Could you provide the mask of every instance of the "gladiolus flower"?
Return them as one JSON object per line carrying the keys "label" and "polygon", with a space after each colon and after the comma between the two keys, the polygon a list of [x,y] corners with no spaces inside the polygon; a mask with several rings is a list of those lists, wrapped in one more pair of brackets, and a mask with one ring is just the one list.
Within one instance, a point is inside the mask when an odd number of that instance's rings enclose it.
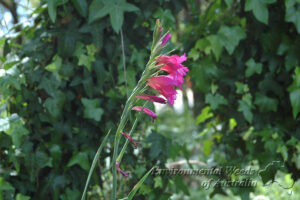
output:
{"label": "gladiolus flower", "polygon": [[166,100],[160,97],[155,96],[151,95],[137,95],[136,98],[147,100],[153,102],[161,103],[162,104],[166,104]]}
{"label": "gladiolus flower", "polygon": [[169,77],[176,81],[176,82],[175,86],[180,87],[178,88],[182,89],[181,86],[183,84],[184,80],[184,78],[183,78],[189,70],[187,70],[189,69],[180,63],[184,62],[187,58],[185,54],[181,55],[183,56],[174,55],[170,56],[161,56],[156,59],[157,60],[159,65],[163,65],[160,69],[169,73],[170,73]]}
{"label": "gladiolus flower", "polygon": [[178,85],[177,81],[167,76],[156,76],[148,79],[148,81],[147,85],[155,89],[167,99],[169,104],[172,105],[174,104],[174,101],[176,98],[177,91],[172,87]]}
{"label": "gladiolus flower", "polygon": [[155,117],[156,119],[156,114],[147,108],[144,107],[144,108],[141,106],[135,106],[131,109],[134,110],[141,112],[141,111],[146,114],[150,116],[151,118],[152,116],[152,121],[154,122]]}
{"label": "gladiolus flower", "polygon": [[120,169],[118,160],[116,163],[116,167],[117,171],[123,175],[124,177],[128,177],[129,175],[129,173],[124,171]]}
{"label": "gladiolus flower", "polygon": [[134,141],[131,136],[124,132],[120,133],[125,137],[133,144],[135,149],[136,149],[139,143]]}
{"label": "gladiolus flower", "polygon": [[169,32],[162,40],[162,44],[161,45],[163,46],[170,40],[171,36],[171,35]]}

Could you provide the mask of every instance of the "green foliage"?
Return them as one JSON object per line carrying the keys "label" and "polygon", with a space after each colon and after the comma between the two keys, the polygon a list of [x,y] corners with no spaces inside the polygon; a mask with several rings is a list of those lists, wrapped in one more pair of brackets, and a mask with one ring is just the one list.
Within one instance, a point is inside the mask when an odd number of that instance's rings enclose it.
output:
{"label": "green foliage", "polygon": [[[196,104],[197,116],[196,120],[200,134],[198,135],[203,153],[214,166],[226,165],[230,164],[241,166],[250,165],[257,161],[258,166],[262,169],[273,161],[279,161],[283,166],[262,172],[263,183],[274,180],[278,172],[290,173],[292,178],[296,181],[300,178],[296,151],[294,145],[288,145],[292,141],[299,141],[300,137],[299,130],[300,95],[299,84],[299,58],[296,53],[300,47],[299,25],[298,14],[300,2],[291,0],[281,1],[269,0],[246,0],[244,1],[211,1],[205,10],[186,25],[181,40],[189,54],[190,62],[185,64],[191,67],[190,72],[195,98],[200,104]],[[249,198],[249,191],[239,189],[234,191],[244,199]],[[224,192],[216,189],[215,194]],[[210,115],[207,105],[212,110]]]}
{"label": "green foliage", "polygon": [[[250,198],[250,190],[245,189],[217,188],[201,190],[194,177],[152,176],[142,179],[143,175],[156,164],[164,169],[166,163],[193,159],[198,160],[210,167],[228,165],[246,166],[254,164],[262,170],[272,161],[280,161],[281,165],[261,173],[263,183],[274,180],[280,180],[289,183],[300,179],[300,132],[299,128],[300,96],[300,73],[299,64],[300,34],[299,1],[295,0],[276,1],[270,0],[163,1],[99,0],[50,0],[41,2],[48,5],[35,10],[37,17],[32,27],[23,27],[21,35],[24,43],[16,46],[14,37],[0,39],[0,46],[4,46],[1,58],[1,69],[5,69],[5,76],[0,76],[0,156],[0,199],[79,199],[83,190],[92,157],[109,129],[115,129],[126,99],[126,90],[121,56],[120,33],[122,28],[124,38],[128,88],[132,90],[145,65],[150,47],[152,29],[156,18],[160,18],[173,35],[172,40],[181,52],[186,52],[189,58],[185,65],[189,67],[189,73],[195,98],[195,106],[190,113],[185,105],[185,113],[178,114],[167,107],[159,116],[155,125],[145,120],[137,127],[134,137],[142,143],[142,148],[134,151],[129,147],[122,161],[122,168],[132,172],[129,179],[120,179],[120,196],[125,197],[140,179],[139,191],[134,189],[135,199],[184,199],[188,196],[192,199],[226,199],[223,195],[229,195],[228,199],[234,199],[235,194],[245,199]],[[108,138],[108,143],[103,150],[99,161],[100,169],[94,169],[98,173],[89,174],[90,182],[87,192],[88,199],[109,199],[111,179],[106,159],[111,156],[112,139]],[[273,199],[287,192],[278,186],[274,189],[261,185],[252,192],[266,195]],[[296,184],[292,191],[300,191]],[[93,169],[99,163],[93,160]],[[283,176],[277,179],[278,174],[285,172]],[[188,163],[182,167],[191,168]],[[232,180],[237,177],[225,177]]]}
{"label": "green foliage", "polygon": [[104,112],[102,108],[98,108],[99,104],[100,104],[100,100],[98,99],[91,99],[91,100],[84,98],[81,99],[81,100],[84,106],[84,118],[90,119],[94,119],[96,121],[100,121],[102,116]]}
{"label": "green foliage", "polygon": [[256,73],[257,74],[261,74],[262,70],[262,64],[260,63],[256,63],[253,59],[249,59],[246,63],[247,69],[245,73],[245,76],[248,77],[249,77]]}
{"label": "green foliage", "polygon": [[276,0],[246,0],[245,6],[245,10],[248,11],[252,11],[257,20],[265,24],[268,24],[269,14],[268,10],[267,5],[276,2]]}

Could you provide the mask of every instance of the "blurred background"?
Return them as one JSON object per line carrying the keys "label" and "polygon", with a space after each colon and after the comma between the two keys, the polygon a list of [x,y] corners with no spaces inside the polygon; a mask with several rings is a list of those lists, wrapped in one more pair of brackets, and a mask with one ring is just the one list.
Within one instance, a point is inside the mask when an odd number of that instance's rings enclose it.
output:
{"label": "blurred background", "polygon": [[[125,197],[146,172],[155,165],[161,168],[195,169],[234,166],[240,169],[254,169],[258,172],[250,177],[227,173],[211,176],[176,175],[149,176],[134,199],[185,200],[214,199],[253,199],[257,200],[280,199],[300,199],[300,124],[299,120],[300,104],[300,1],[296,0],[101,0],[0,0],[0,200],[36,200],[71,200],[80,199],[92,160],[98,147],[109,129],[115,130],[126,100],[126,84],[130,93],[136,84],[148,60],[156,18],[164,23],[164,31],[170,30],[172,37],[169,49],[180,55],[186,53],[188,60],[183,64],[190,69],[182,91],[178,91],[178,97],[173,108],[169,106],[149,105],[159,115],[154,123],[146,116],[139,124],[133,136],[141,145],[136,151],[129,145],[122,163],[122,169],[131,173],[129,178],[119,177],[118,197]],[[110,199],[112,176],[109,166],[112,153],[113,135],[111,135],[94,172],[88,192],[88,199]],[[256,187],[234,187],[218,186],[206,188],[203,183],[211,178],[230,181],[243,180],[250,178],[257,183]],[[124,45],[127,80],[125,82],[122,55],[122,41]]]}

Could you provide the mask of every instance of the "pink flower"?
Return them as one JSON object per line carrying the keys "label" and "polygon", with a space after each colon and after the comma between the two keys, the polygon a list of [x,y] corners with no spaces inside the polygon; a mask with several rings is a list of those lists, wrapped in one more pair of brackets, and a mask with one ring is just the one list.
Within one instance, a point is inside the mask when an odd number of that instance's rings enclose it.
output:
{"label": "pink flower", "polygon": [[167,34],[166,35],[163,39],[162,42],[161,46],[162,45],[163,46],[170,40],[171,36],[171,34],[169,33]]}
{"label": "pink flower", "polygon": [[155,89],[167,99],[169,104],[172,105],[174,104],[174,101],[176,98],[177,91],[172,87],[175,86],[178,84],[176,80],[175,81],[172,77],[166,76],[156,76],[148,79],[148,81],[147,85]]}
{"label": "pink flower", "polygon": [[187,60],[186,54],[181,55],[183,56],[174,55],[170,56],[160,56],[156,59],[159,63],[164,64],[176,64],[174,65],[180,64],[185,61]]}
{"label": "pink flower", "polygon": [[129,173],[124,171],[120,169],[118,160],[116,163],[116,167],[117,171],[123,175],[124,177],[128,177],[129,175]]}
{"label": "pink flower", "polygon": [[144,107],[144,108],[141,106],[135,106],[131,109],[134,110],[141,112],[141,111],[146,114],[150,116],[151,118],[152,116],[152,121],[154,122],[155,117],[156,119],[156,114],[147,108]]}
{"label": "pink flower", "polygon": [[136,98],[147,100],[153,102],[161,103],[162,104],[166,104],[166,100],[160,97],[155,96],[151,95],[137,95]]}
{"label": "pink flower", "polygon": [[136,149],[139,143],[134,141],[131,136],[124,132],[120,133],[125,137],[133,144],[135,149]]}
{"label": "pink flower", "polygon": [[184,81],[184,77],[189,70],[187,70],[189,69],[180,63],[184,62],[187,58],[185,54],[181,55],[183,56],[174,55],[170,56],[161,56],[156,59],[157,60],[159,65],[163,65],[160,69],[169,73],[170,73],[169,77],[176,81],[175,86],[180,87],[178,88],[182,89],[181,86],[182,85]]}

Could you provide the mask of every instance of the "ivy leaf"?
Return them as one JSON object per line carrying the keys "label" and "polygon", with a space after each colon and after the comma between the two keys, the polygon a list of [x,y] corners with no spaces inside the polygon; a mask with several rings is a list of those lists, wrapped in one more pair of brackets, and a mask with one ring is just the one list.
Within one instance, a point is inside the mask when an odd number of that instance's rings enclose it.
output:
{"label": "ivy leaf", "polygon": [[104,1],[105,4],[104,5],[102,0],[92,0],[94,1],[90,4],[89,11],[89,23],[91,23],[99,19],[100,19],[110,13],[112,9],[112,6],[115,0],[108,1]]}
{"label": "ivy leaf", "polygon": [[285,13],[285,21],[288,22],[293,22],[296,27],[298,33],[300,34],[300,10],[296,8],[299,7],[299,1],[295,0],[286,0],[285,3],[286,10]]}
{"label": "ivy leaf", "polygon": [[124,18],[122,11],[120,7],[115,7],[110,13],[110,20],[112,27],[116,33],[118,33],[122,26]]}
{"label": "ivy leaf", "polygon": [[292,107],[293,113],[293,117],[296,119],[297,116],[300,111],[300,69],[298,66],[296,69],[295,67],[295,72],[293,76],[294,81],[293,82],[288,88],[288,90],[290,93],[290,99]]}
{"label": "ivy leaf", "polygon": [[110,12],[110,19],[112,27],[117,34],[120,30],[122,26],[124,18],[123,13],[123,12],[127,11],[130,12],[139,10],[137,7],[132,4],[125,2],[125,0],[122,0],[118,1]]}
{"label": "ivy leaf", "polygon": [[78,65],[85,66],[90,72],[92,68],[92,64],[95,60],[95,56],[94,56],[97,51],[97,50],[93,44],[89,45],[88,44],[85,51],[84,46],[82,43],[77,43],[74,54],[78,59],[79,60]]}
{"label": "ivy leaf", "polygon": [[10,183],[5,181],[3,177],[0,177],[0,192],[6,190],[14,190],[15,189]]}
{"label": "ivy leaf", "polygon": [[236,88],[236,92],[237,94],[241,94],[245,93],[249,91],[249,88],[247,84],[244,84],[240,82],[235,82],[235,85],[237,89]]}
{"label": "ivy leaf", "polygon": [[22,140],[22,139],[24,135],[28,135],[29,133],[29,131],[20,123],[15,123],[17,124],[13,124],[10,129],[5,132],[12,138],[12,140],[13,144],[18,148],[20,147]]}
{"label": "ivy leaf", "polygon": [[90,99],[82,98],[81,100],[84,106],[84,118],[90,119],[94,119],[96,121],[100,121],[104,112],[104,110],[98,106],[100,105],[100,99]]}
{"label": "ivy leaf", "polygon": [[207,107],[203,108],[201,112],[197,117],[196,120],[196,124],[199,124],[212,117],[213,117],[213,113],[211,111],[210,113],[211,109],[208,105]]}
{"label": "ivy leaf", "polygon": [[45,167],[52,167],[53,165],[52,166],[52,161],[53,159],[46,154],[47,153],[41,151],[37,151],[34,155],[35,164],[39,170],[40,169],[41,169]]}
{"label": "ivy leaf", "polygon": [[85,66],[90,72],[92,67],[92,62],[96,60],[92,57],[90,57],[84,54],[82,54],[81,56],[80,54],[78,65]]}
{"label": "ivy leaf", "polygon": [[61,68],[62,64],[62,59],[58,56],[56,55],[55,57],[54,55],[53,62],[46,66],[45,69],[48,71],[55,73],[57,73],[60,68]]}
{"label": "ivy leaf", "polygon": [[221,95],[217,93],[217,94],[214,95],[210,94],[206,94],[205,99],[205,103],[209,103],[211,108],[214,110],[218,108],[221,105],[227,105],[228,103],[226,99]]}
{"label": "ivy leaf", "polygon": [[50,18],[53,23],[55,23],[56,19],[57,12],[56,9],[57,5],[55,4],[57,4],[57,0],[48,0],[48,13]]}
{"label": "ivy leaf", "polygon": [[63,200],[69,200],[76,199],[80,199],[80,195],[81,193],[77,190],[72,189],[72,190],[68,188],[67,188],[66,192],[64,194],[60,195],[60,199]]}
{"label": "ivy leaf", "polygon": [[297,116],[300,111],[300,88],[296,90],[295,90],[290,93],[290,99],[293,111],[293,117],[296,119]]}
{"label": "ivy leaf", "polygon": [[90,10],[89,23],[91,23],[107,15],[108,13],[110,16],[110,20],[112,27],[117,34],[120,30],[123,24],[124,16],[124,12],[131,12],[139,10],[135,5],[128,3],[124,0],[118,0],[120,1],[115,0],[107,1],[101,1],[105,4],[102,4],[100,0],[95,0],[91,3]]}
{"label": "ivy leaf", "polygon": [[16,200],[30,200],[30,197],[28,196],[26,196],[20,193],[19,192],[16,196]]}
{"label": "ivy leaf", "polygon": [[243,100],[239,100],[239,102],[238,111],[242,112],[246,120],[250,123],[252,123],[253,115],[251,111],[251,106]]}
{"label": "ivy leaf", "polygon": [[226,6],[229,8],[232,6],[233,0],[225,0]]}
{"label": "ivy leaf", "polygon": [[205,156],[208,156],[211,152],[213,144],[212,140],[208,140],[210,139],[206,140],[203,142],[203,148]]}
{"label": "ivy leaf", "polygon": [[261,74],[262,70],[262,64],[260,63],[256,63],[252,58],[250,59],[246,62],[246,64],[247,68],[245,73],[246,77],[249,77],[253,75],[254,73]]}
{"label": "ivy leaf", "polygon": [[283,168],[283,166],[281,162],[279,161],[274,161],[270,163],[263,169],[261,171],[260,169],[258,173],[260,177],[261,177],[264,184],[266,184],[269,180],[274,181],[275,177],[276,174],[278,170]]}
{"label": "ivy leaf", "polygon": [[60,115],[65,99],[65,94],[60,91],[56,93],[55,93],[54,97],[47,98],[44,104],[47,109],[51,115],[55,118],[58,118]]}
{"label": "ivy leaf", "polygon": [[87,15],[87,9],[88,5],[86,0],[72,0],[72,2],[74,5],[74,6],[81,16],[86,17]]}
{"label": "ivy leaf", "polygon": [[246,34],[244,33],[243,29],[238,26],[231,27],[225,26],[221,26],[220,30],[219,28],[218,35],[220,40],[222,44],[230,55],[231,55],[236,47],[239,43],[239,41],[245,38],[246,38]]}
{"label": "ivy leaf", "polygon": [[259,93],[257,93],[256,96],[256,98],[254,103],[258,106],[260,111],[272,111],[276,112],[277,111],[277,107],[278,103],[277,99],[274,99],[266,96]]}
{"label": "ivy leaf", "polygon": [[86,152],[76,152],[72,157],[69,162],[68,161],[67,167],[70,167],[77,164],[83,169],[87,171],[89,171],[89,165],[88,156]]}
{"label": "ivy leaf", "polygon": [[211,45],[212,49],[213,52],[215,56],[217,61],[218,61],[221,54],[223,50],[223,47],[221,42],[218,36],[216,35],[211,35],[206,38],[209,40],[209,41]]}
{"label": "ivy leaf", "polygon": [[256,19],[261,22],[265,24],[268,24],[268,10],[267,5],[273,3],[277,1],[275,0],[246,0],[245,7],[245,11],[252,11]]}

